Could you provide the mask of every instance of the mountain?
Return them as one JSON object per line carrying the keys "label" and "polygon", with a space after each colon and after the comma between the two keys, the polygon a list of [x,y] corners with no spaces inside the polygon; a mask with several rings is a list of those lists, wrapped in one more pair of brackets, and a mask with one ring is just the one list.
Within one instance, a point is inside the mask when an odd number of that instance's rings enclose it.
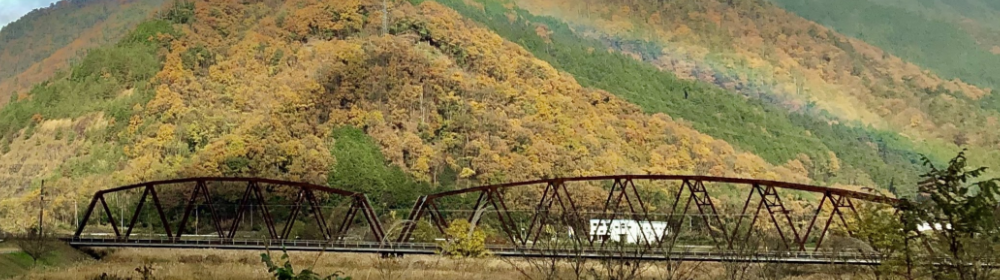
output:
{"label": "mountain", "polygon": [[[981,87],[996,88],[1000,83],[1000,79],[992,74],[1000,70],[1000,2],[985,0],[852,0],[835,2],[806,0],[775,0],[780,6],[803,17],[850,36],[866,41],[902,58],[915,63],[949,79],[961,79]],[[991,106],[995,110],[999,110],[1000,106]]]}
{"label": "mountain", "polygon": [[[865,42],[845,36],[763,1],[616,1],[599,3],[592,1],[442,1],[532,50],[538,56],[584,79],[584,85],[594,85],[619,95],[636,95],[632,101],[648,110],[667,111],[673,116],[695,121],[698,129],[756,153],[776,164],[792,158],[797,150],[811,156],[828,149],[869,175],[877,185],[890,185],[899,176],[915,176],[916,172],[888,171],[898,168],[921,170],[922,161],[914,153],[926,154],[936,163],[954,153],[962,146],[973,150],[978,164],[996,166],[997,111],[980,105],[985,100],[995,98],[991,89],[974,86],[956,79],[947,80]],[[750,104],[732,105],[717,111],[704,109],[721,104],[727,97],[721,94],[708,96],[689,107],[668,100],[690,94],[679,94],[680,88],[657,87],[653,81],[671,78],[636,77],[637,73],[603,62],[581,63],[579,57],[592,56],[606,61],[595,49],[607,49],[655,67],[669,76],[704,82],[748,98]],[[741,132],[738,126],[727,127],[720,120],[704,119],[706,111],[716,114],[735,113],[734,107],[746,106],[770,113],[778,110],[792,113],[781,117],[792,122],[791,126],[767,125],[768,130],[782,132],[780,137]],[[901,159],[893,162],[885,155],[896,153]],[[820,138],[805,146],[805,138]],[[746,122],[747,113],[737,113]]]}
{"label": "mountain", "polygon": [[[587,1],[536,1],[524,0],[517,3],[528,10],[543,15],[549,15],[590,30],[580,30],[592,36],[610,36],[606,40],[642,40],[654,45],[646,48],[617,42],[607,43],[627,46],[631,52],[649,51],[641,56],[658,67],[689,77],[695,77],[753,97],[762,96],[790,110],[797,111],[814,102],[817,108],[845,122],[854,121],[877,128],[896,131],[921,140],[930,139],[989,147],[997,147],[996,111],[980,108],[976,100],[990,95],[991,89],[977,87],[958,80],[946,80],[868,44],[840,34],[784,11],[778,7],[762,1],[672,1],[661,4],[641,1],[630,7],[631,1],[613,1],[616,5],[596,5]],[[590,11],[585,7],[599,7],[597,11]],[[655,11],[677,11],[661,14]]]}
{"label": "mountain", "polygon": [[117,41],[120,37],[137,24],[146,19],[150,12],[162,4],[164,0],[62,0],[48,7],[34,10],[23,17],[0,29],[0,71],[0,105],[5,104],[34,85],[48,79],[58,70],[63,69],[86,53],[88,49]]}
{"label": "mountain", "polygon": [[[407,208],[419,194],[483,184],[550,177],[613,174],[698,174],[771,179],[850,188],[886,188],[898,196],[912,196],[926,163],[940,163],[966,147],[974,165],[1000,166],[1000,106],[989,82],[973,79],[990,68],[965,68],[972,76],[926,65],[936,47],[886,39],[897,27],[876,28],[875,21],[858,20],[858,25],[882,37],[865,37],[803,13],[813,2],[746,0],[439,0],[435,1],[329,0],[177,0],[153,10],[154,1],[129,1],[115,9],[109,0],[72,1],[38,11],[0,32],[14,43],[0,48],[14,64],[55,70],[59,64],[71,66],[20,82],[36,68],[7,71],[24,87],[0,112],[0,183],[0,230],[19,230],[32,221],[19,213],[36,205],[43,180],[51,201],[47,223],[66,228],[73,219],[74,202],[85,201],[95,189],[180,176],[258,176],[324,184],[365,192],[388,208]],[[975,48],[989,51],[990,10],[987,2],[922,2],[926,7],[909,5],[909,0],[879,0],[877,8],[899,9],[938,28],[954,27],[975,40]],[[94,35],[41,36],[25,28],[60,19],[46,18],[46,11],[74,15],[97,11],[115,16],[81,25],[87,35],[100,28],[105,39],[78,43]],[[728,208],[739,194],[722,189],[720,205]],[[581,204],[601,202],[596,184]],[[98,45],[74,58],[67,62],[65,49],[82,50]],[[28,48],[52,40],[53,48]],[[832,3],[831,13],[845,9]],[[791,202],[801,194],[787,193]]]}
{"label": "mountain", "polygon": [[[318,1],[229,1],[178,2],[135,28],[118,43],[93,50],[67,72],[34,87],[24,98],[0,109],[0,131],[4,133],[0,168],[10,171],[0,187],[0,227],[12,231],[32,222],[21,214],[34,205],[43,178],[53,213],[46,222],[67,227],[73,216],[73,200],[82,201],[94,190],[122,184],[181,176],[259,176],[317,183],[364,191],[391,207],[408,207],[417,194],[481,184],[551,177],[622,173],[703,174],[810,182],[809,170],[840,171],[836,156],[824,161],[793,161],[779,167],[662,113],[649,113],[606,91],[581,86],[574,77],[533,56],[531,52],[435,2],[391,2],[387,8],[379,0]],[[596,194],[580,203],[585,205],[603,202],[598,192],[584,192]]]}
{"label": "mountain", "polygon": [[[854,0],[832,3],[824,1],[795,1],[777,0],[778,4],[792,12],[850,36],[864,40],[906,60],[910,61],[939,75],[951,79],[959,79],[983,88],[997,88],[1000,81],[994,74],[1000,69],[1000,5],[997,1],[971,0],[941,1],[937,0]],[[981,107],[990,110],[1000,110],[1000,96],[993,94],[978,100]]]}

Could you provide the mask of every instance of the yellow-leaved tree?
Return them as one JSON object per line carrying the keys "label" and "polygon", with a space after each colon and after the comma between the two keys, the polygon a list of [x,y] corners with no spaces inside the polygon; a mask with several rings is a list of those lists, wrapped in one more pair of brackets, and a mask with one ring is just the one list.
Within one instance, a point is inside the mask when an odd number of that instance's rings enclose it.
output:
{"label": "yellow-leaved tree", "polygon": [[452,221],[448,228],[445,231],[448,241],[441,242],[441,254],[453,258],[477,258],[489,256],[490,254],[485,245],[486,233],[481,229],[475,227],[467,221],[462,219],[457,219]]}

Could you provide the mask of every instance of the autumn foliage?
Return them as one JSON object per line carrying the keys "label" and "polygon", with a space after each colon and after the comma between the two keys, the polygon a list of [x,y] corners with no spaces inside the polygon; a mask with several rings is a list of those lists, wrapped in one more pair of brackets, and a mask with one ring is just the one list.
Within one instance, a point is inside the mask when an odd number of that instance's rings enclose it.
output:
{"label": "autumn foliage", "polygon": [[[994,164],[993,156],[985,156],[1000,144],[1000,112],[992,105],[979,101],[995,98],[992,89],[968,84],[957,78],[946,79],[860,40],[848,37],[788,12],[769,2],[753,0],[727,1],[593,1],[585,0],[551,1],[518,0],[513,2],[535,14],[551,16],[574,26],[580,35],[602,40],[609,49],[627,54],[684,78],[708,82],[751,98],[760,99],[793,112],[835,117],[832,122],[852,123],[897,133],[917,144],[924,153],[932,153],[942,159],[957,151],[957,146],[970,146],[982,153],[975,161]],[[853,25],[848,14],[840,18]],[[825,8],[816,8],[818,14]]]}
{"label": "autumn foliage", "polygon": [[[329,130],[344,125],[359,127],[379,143],[387,159],[420,180],[434,182],[444,170],[469,170],[469,176],[482,183],[521,180],[541,177],[625,173],[692,173],[777,178],[777,173],[755,156],[742,156],[726,144],[678,124],[665,115],[648,116],[607,93],[585,89],[519,47],[486,30],[468,23],[447,8],[431,2],[415,6],[400,2],[391,7],[388,36],[370,36],[381,32],[382,23],[368,19],[381,17],[381,3],[362,1],[299,1],[272,8],[263,3],[249,5],[194,2],[196,18],[191,30],[228,26],[231,32],[244,32],[241,38],[217,32],[197,32],[172,42],[163,70],[155,77],[161,84],[139,118],[152,119],[128,149],[134,166],[153,165],[136,171],[158,170],[153,177],[180,174],[217,175],[238,174],[285,177],[294,180],[323,181],[334,160],[329,154]],[[254,26],[219,21],[210,5],[227,5],[233,18],[244,18],[261,9],[279,9],[285,20],[265,16]],[[185,65],[182,57],[197,47],[206,49],[217,60],[204,75]],[[187,146],[191,161],[170,161],[178,146]],[[205,112],[221,112],[209,117]]]}
{"label": "autumn foliage", "polygon": [[[90,181],[120,184],[182,176],[257,176],[318,183],[351,181],[342,174],[331,174],[340,161],[331,152],[338,141],[336,128],[357,127],[376,143],[388,164],[397,166],[412,180],[437,188],[456,188],[470,185],[551,177],[622,173],[643,174],[705,174],[805,182],[808,174],[768,164],[758,156],[738,151],[725,142],[702,134],[664,114],[650,115],[606,92],[581,87],[571,76],[559,72],[524,49],[465,19],[439,3],[389,3],[386,25],[382,25],[382,1],[246,1],[193,1],[166,15],[193,15],[162,20],[141,26],[140,46],[156,46],[161,69],[147,79],[139,94],[109,96],[110,100],[131,100],[106,135],[121,148],[121,163],[105,171],[70,173]],[[74,190],[77,196],[107,185],[88,185]],[[56,188],[73,188],[71,178],[55,180]],[[0,204],[15,207],[21,200],[9,200]],[[128,78],[130,70],[110,76]],[[162,22],[172,23],[174,32],[161,26]],[[81,153],[80,159],[94,158]]]}

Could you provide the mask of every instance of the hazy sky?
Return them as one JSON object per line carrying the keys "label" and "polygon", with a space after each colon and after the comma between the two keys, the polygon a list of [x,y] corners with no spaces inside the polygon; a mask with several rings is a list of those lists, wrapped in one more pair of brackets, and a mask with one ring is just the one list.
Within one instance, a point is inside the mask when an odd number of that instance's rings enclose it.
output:
{"label": "hazy sky", "polygon": [[1,28],[11,22],[16,20],[34,9],[48,6],[52,3],[59,0],[0,0],[0,28]]}

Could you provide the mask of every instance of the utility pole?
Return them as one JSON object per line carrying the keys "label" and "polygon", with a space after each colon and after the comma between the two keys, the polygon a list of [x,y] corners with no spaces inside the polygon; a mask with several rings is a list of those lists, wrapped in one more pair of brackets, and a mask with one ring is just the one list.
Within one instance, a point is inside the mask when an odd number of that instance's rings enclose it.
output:
{"label": "utility pole", "polygon": [[40,202],[39,207],[40,205],[38,220],[38,233],[39,237],[43,236],[43,224],[44,202],[44,194],[45,196],[44,187],[44,180],[41,181],[40,192]]}
{"label": "utility pole", "polygon": [[[121,200],[120,195],[118,192],[115,192],[114,195],[115,204],[116,204],[118,209],[120,213],[120,218],[122,214]],[[112,221],[112,226],[117,227],[120,225],[115,225]],[[124,227],[124,223],[122,221],[121,227]],[[111,215],[113,216],[113,212]]]}
{"label": "utility pole", "polygon": [[[119,219],[121,222],[120,229],[124,229],[126,228],[125,223],[124,206],[123,208],[119,196],[119,205],[120,215]],[[128,202],[124,203],[127,204],[127,203]]]}
{"label": "utility pole", "polygon": [[75,224],[78,228],[81,224],[80,223],[79,217],[77,200],[75,198],[74,201],[74,218]]}
{"label": "utility pole", "polygon": [[383,0],[383,14],[382,21],[383,21],[382,36],[387,35],[388,23],[387,3],[387,0]]}

